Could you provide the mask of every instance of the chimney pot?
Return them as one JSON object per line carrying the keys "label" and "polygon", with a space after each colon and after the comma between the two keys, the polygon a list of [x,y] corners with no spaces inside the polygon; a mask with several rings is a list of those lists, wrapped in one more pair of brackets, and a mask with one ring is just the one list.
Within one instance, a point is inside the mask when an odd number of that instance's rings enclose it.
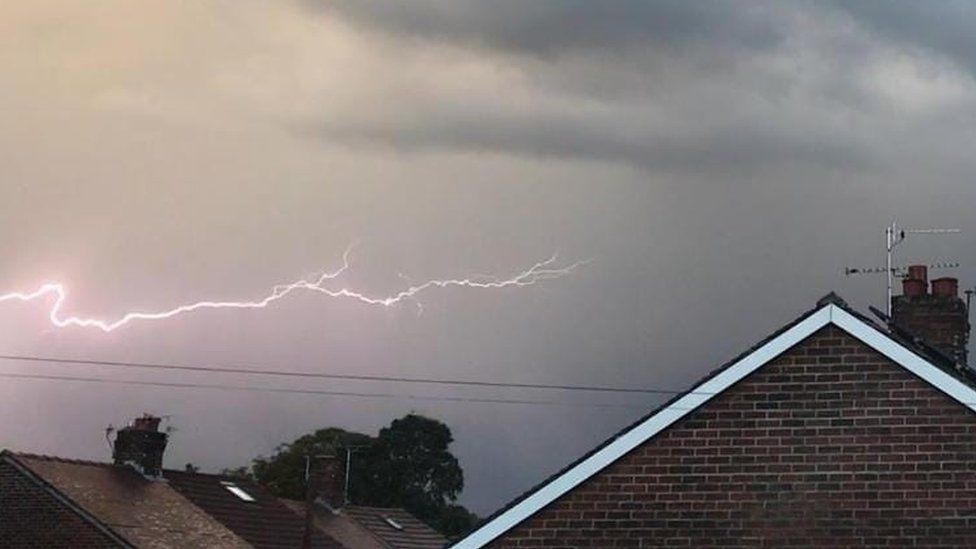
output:
{"label": "chimney pot", "polygon": [[118,466],[131,466],[146,477],[157,478],[161,476],[163,456],[167,442],[168,434],[158,431],[161,418],[145,413],[141,418],[134,419],[130,425],[121,429],[117,432],[113,447],[113,462]]}
{"label": "chimney pot", "polygon": [[936,296],[951,298],[956,298],[958,295],[958,282],[957,278],[947,277],[935,279],[932,282],[932,294]]}
{"label": "chimney pot", "polygon": [[903,282],[904,295],[892,297],[891,320],[894,325],[919,338],[959,364],[967,364],[967,347],[970,327],[966,302],[958,297],[958,282],[956,278],[946,277],[931,280],[931,295],[925,294],[924,266],[911,266],[909,270],[908,276]]}
{"label": "chimney pot", "polygon": [[148,414],[143,414],[142,417],[134,419],[131,424],[131,429],[146,431],[157,431],[161,421],[161,418]]}
{"label": "chimney pot", "polygon": [[922,282],[923,288],[927,286],[927,265],[916,264],[908,267],[908,273],[907,280],[916,280]]}
{"label": "chimney pot", "polygon": [[903,295],[908,298],[915,298],[926,294],[927,285],[925,281],[911,278],[907,278],[902,281],[903,289]]}

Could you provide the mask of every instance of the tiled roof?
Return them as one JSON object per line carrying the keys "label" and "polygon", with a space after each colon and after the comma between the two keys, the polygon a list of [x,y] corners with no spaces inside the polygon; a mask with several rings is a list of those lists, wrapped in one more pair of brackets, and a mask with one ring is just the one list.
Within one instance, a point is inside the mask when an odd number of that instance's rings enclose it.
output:
{"label": "tiled roof", "polygon": [[47,483],[17,462],[9,453],[3,452],[0,456],[0,543],[3,547],[23,549],[46,549],[52,547],[66,547],[90,549],[105,549],[131,546],[90,515],[62,496]]}
{"label": "tiled roof", "polygon": [[395,549],[432,549],[444,547],[448,540],[432,528],[401,508],[384,508],[353,506],[344,507],[342,512],[357,522],[387,543],[391,547]]}
{"label": "tiled roof", "polygon": [[[333,511],[317,503],[314,508],[314,520],[316,526],[348,547],[354,547],[358,549],[437,549],[446,546],[449,540],[402,508],[384,508],[360,506],[347,506],[337,511]],[[304,515],[305,507],[303,502],[288,500],[280,500],[294,512],[300,515]]]}
{"label": "tiled roof", "polygon": [[129,468],[113,466],[109,464],[26,454],[10,454],[14,460],[42,479],[54,489],[133,545],[138,547],[167,548],[241,548],[247,546],[242,540],[188,501],[164,482],[152,482]]}
{"label": "tiled roof", "polygon": [[[258,485],[221,476],[165,470],[161,481],[149,480],[130,468],[104,463],[27,454],[4,453],[38,477],[123,539],[137,547],[180,549],[200,548],[231,549],[254,547],[258,549],[289,549],[301,547],[305,521]],[[343,549],[342,545],[316,529],[311,539],[313,549]],[[232,482],[254,500],[246,501],[227,488],[226,482]]]}
{"label": "tiled roof", "polygon": [[[259,549],[293,549],[301,546],[304,529],[304,520],[261,487],[253,483],[216,475],[170,471],[165,471],[164,475],[173,489],[253,546]],[[313,529],[312,547],[316,549],[343,549],[342,545],[322,532]],[[255,501],[246,501],[229,490],[223,482],[232,482]]]}
{"label": "tiled roof", "polygon": [[[314,505],[313,510],[313,525],[338,541],[346,547],[360,549],[389,549],[389,545],[364,527],[342,513],[336,513],[320,505]],[[305,503],[300,501],[281,499],[282,503],[303,518],[306,511]]]}

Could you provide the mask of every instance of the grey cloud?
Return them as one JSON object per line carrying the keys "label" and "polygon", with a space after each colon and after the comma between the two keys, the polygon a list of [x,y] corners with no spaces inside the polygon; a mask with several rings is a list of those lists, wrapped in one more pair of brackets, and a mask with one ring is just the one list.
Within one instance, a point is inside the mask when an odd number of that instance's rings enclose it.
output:
{"label": "grey cloud", "polygon": [[847,135],[843,138],[815,131],[791,132],[783,128],[754,126],[742,124],[710,129],[679,132],[657,131],[623,120],[614,121],[531,116],[527,117],[480,117],[460,114],[430,113],[411,122],[396,124],[375,123],[327,124],[318,130],[329,139],[406,150],[446,150],[480,152],[499,152],[516,156],[570,159],[601,162],[618,162],[655,172],[678,174],[698,173],[737,176],[752,175],[767,168],[788,165],[827,169],[839,168],[861,169],[873,162],[870,150]]}
{"label": "grey cloud", "polygon": [[[797,44],[788,44],[803,8],[781,3],[736,4],[729,2],[598,2],[572,1],[520,2],[512,0],[497,2],[423,0],[419,2],[304,2],[316,12],[332,14],[384,35],[447,47],[470,48],[521,75],[521,82],[537,109],[532,113],[499,100],[509,93],[501,80],[493,98],[472,98],[460,94],[429,100],[422,92],[390,97],[390,116],[360,115],[329,117],[318,126],[318,134],[331,141],[376,144],[401,150],[493,151],[518,156],[553,157],[602,162],[614,162],[665,173],[721,173],[743,175],[782,165],[858,168],[874,161],[860,137],[818,120],[805,120],[806,98],[795,93],[800,72],[786,62]],[[861,103],[868,103],[847,74],[830,74],[814,84]],[[642,111],[650,103],[659,111],[649,119]],[[851,57],[869,54],[851,50]]]}
{"label": "grey cloud", "polygon": [[976,74],[976,3],[957,1],[935,2],[915,2],[908,0],[894,0],[885,2],[836,2],[837,6],[850,14],[860,23],[895,44],[920,47],[949,57],[972,73]]}
{"label": "grey cloud", "polygon": [[[430,100],[421,93],[392,96],[390,116],[358,115],[328,119],[317,126],[319,135],[331,141],[376,144],[401,150],[495,151],[504,154],[620,163],[662,173],[717,173],[745,175],[790,164],[807,167],[858,169],[876,161],[863,139],[846,125],[811,114],[813,102],[833,104],[834,111],[873,109],[872,98],[858,86],[856,71],[827,71],[810,79],[792,58],[807,46],[795,38],[803,15],[823,15],[792,4],[735,4],[727,2],[494,2],[425,0],[420,2],[305,2],[319,11],[326,5],[334,14],[387,35],[416,38],[422,43],[460,47],[479,46],[478,53],[518,73],[536,109],[514,108],[502,99],[510,92],[503,81],[485,97],[474,98],[459,94]],[[845,70],[874,52],[860,40],[845,37],[844,46],[820,43],[822,60]],[[650,117],[644,112],[649,104],[656,110]]]}
{"label": "grey cloud", "polygon": [[772,5],[725,2],[689,2],[674,0],[652,2],[638,1],[595,2],[579,0],[524,2],[517,0],[482,2],[474,0],[422,0],[414,2],[396,2],[343,0],[336,2],[305,1],[316,11],[326,6],[335,13],[367,26],[430,39],[450,41],[541,55],[596,49],[623,50],[648,46],[678,48],[709,43],[716,47],[743,49],[771,49],[784,39],[781,27],[769,17]]}

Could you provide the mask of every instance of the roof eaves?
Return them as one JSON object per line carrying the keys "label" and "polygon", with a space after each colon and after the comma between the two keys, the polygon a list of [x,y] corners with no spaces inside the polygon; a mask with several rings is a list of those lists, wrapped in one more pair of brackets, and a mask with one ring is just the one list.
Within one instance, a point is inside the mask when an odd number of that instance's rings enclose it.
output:
{"label": "roof eaves", "polygon": [[66,495],[61,492],[17,459],[17,454],[8,450],[1,450],[0,457],[28,479],[86,522],[90,524],[101,532],[114,542],[118,543],[122,547],[136,549],[133,545],[105,524],[92,515]]}

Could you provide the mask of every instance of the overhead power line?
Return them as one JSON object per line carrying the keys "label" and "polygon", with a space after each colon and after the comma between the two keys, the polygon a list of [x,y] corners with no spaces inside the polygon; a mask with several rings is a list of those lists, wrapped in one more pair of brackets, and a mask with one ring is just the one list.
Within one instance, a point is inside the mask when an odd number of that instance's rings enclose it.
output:
{"label": "overhead power line", "polygon": [[434,396],[388,393],[371,393],[290,388],[244,386],[178,382],[131,380],[120,380],[94,377],[59,375],[13,373],[0,373],[0,378],[24,380],[40,380],[160,387],[256,392],[348,397],[369,398],[381,398],[476,403],[566,406],[583,406],[597,408],[621,408],[646,409],[647,406],[621,404],[511,399],[441,396]]}
{"label": "overhead power line", "polygon": [[115,361],[22,355],[0,354],[0,360],[6,360],[45,363],[116,367],[140,369],[198,372],[288,377],[298,378],[336,379],[352,381],[381,382],[499,388],[534,389],[618,393],[672,395],[686,392],[672,389],[559,384],[501,382],[478,380],[469,380],[391,376],[326,373],[234,367],[222,367],[157,363]]}

